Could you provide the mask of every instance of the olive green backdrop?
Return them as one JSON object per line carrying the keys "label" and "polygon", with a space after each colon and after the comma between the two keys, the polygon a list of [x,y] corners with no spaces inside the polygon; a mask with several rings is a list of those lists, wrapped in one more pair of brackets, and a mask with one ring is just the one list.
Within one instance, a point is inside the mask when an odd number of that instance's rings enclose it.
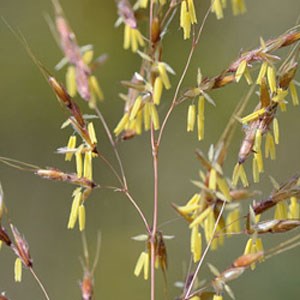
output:
{"label": "olive green backdrop", "polygon": [[[0,177],[11,219],[27,239],[30,245],[35,269],[45,284],[52,299],[80,299],[78,283],[82,273],[78,258],[83,251],[78,230],[69,231],[66,226],[71,202],[72,186],[40,179],[32,174],[0,165]],[[17,40],[0,20],[0,103],[0,154],[44,167],[50,166],[72,171],[73,166],[64,162],[63,157],[54,154],[55,149],[65,144],[69,133],[68,129],[60,131],[60,126],[66,116],[46,82]],[[101,229],[103,241],[99,263],[96,275],[96,299],[149,299],[149,283],[133,276],[133,270],[136,260],[145,245],[131,240],[132,236],[143,233],[143,227],[136,213],[124,196],[110,192],[96,191],[87,202],[87,235],[92,256],[95,250],[97,230]],[[174,112],[166,129],[160,152],[159,224],[177,217],[169,203],[182,203],[196,191],[189,180],[197,178],[199,165],[194,156],[196,146],[207,152],[209,145],[216,142],[236,103],[247,91],[247,85],[243,83],[238,86],[232,85],[211,94],[217,104],[216,108],[207,106],[206,121],[206,137],[204,142],[198,143],[195,135],[187,134],[185,130],[187,105],[183,105]],[[242,50],[257,46],[261,35],[266,39],[277,35],[294,26],[300,13],[300,0],[270,0],[254,1],[246,0],[248,11],[246,15],[233,17],[229,8],[225,11],[225,19],[220,21],[210,15],[184,84],[185,87],[195,84],[196,70],[200,66],[204,75],[213,75],[225,68]],[[96,73],[104,90],[106,101],[100,107],[111,129],[115,126],[122,113],[122,102],[118,97],[119,92],[125,92],[119,81],[130,78],[140,62],[131,52],[122,50],[122,29],[113,27],[117,17],[115,3],[111,0],[66,0],[61,3],[81,45],[92,43],[95,47],[96,54],[109,53],[109,60]],[[254,273],[250,271],[231,284],[238,299],[298,299],[300,291],[299,266],[299,249],[295,249],[258,266]],[[39,58],[50,70],[63,57],[50,33],[43,14],[54,14],[49,0],[0,0],[0,13],[15,29],[20,29]],[[149,133],[127,142],[121,143],[119,147],[133,195],[150,218],[152,199],[152,171]],[[263,190],[266,196],[271,189],[268,174],[281,181],[299,171],[299,107],[280,115],[281,142],[277,149],[277,159],[274,163],[267,162],[264,176],[261,184],[252,188]],[[162,227],[163,233],[176,235],[175,240],[168,241],[169,261],[168,279],[172,298],[180,292],[172,285],[175,281],[183,279],[185,265],[189,258],[189,232],[185,223],[177,220]],[[30,274],[25,271],[22,284],[13,283],[13,270],[14,256],[4,246],[0,253],[0,290],[6,291],[12,300],[43,299],[42,294]],[[164,59],[176,70],[178,75],[172,78],[173,87],[184,65],[190,42],[183,41],[176,17],[165,41]],[[221,250],[208,254],[208,260],[220,269],[227,267],[235,257],[241,254],[247,238],[243,236],[230,239]],[[94,177],[101,183],[116,183],[105,166],[96,160]],[[236,159],[242,131],[238,129],[225,170],[229,177]],[[96,127],[101,151],[114,161],[111,150],[101,126],[97,123]],[[267,236],[265,245],[274,245],[283,239],[279,236]],[[161,114],[165,113],[172,94],[166,94],[160,109]],[[200,19],[208,5],[208,1],[199,1],[198,12]],[[199,277],[210,277],[205,265]],[[256,101],[254,96],[248,111],[254,107]],[[62,70],[57,76],[62,80],[64,75]],[[159,291],[158,300],[163,298]]]}

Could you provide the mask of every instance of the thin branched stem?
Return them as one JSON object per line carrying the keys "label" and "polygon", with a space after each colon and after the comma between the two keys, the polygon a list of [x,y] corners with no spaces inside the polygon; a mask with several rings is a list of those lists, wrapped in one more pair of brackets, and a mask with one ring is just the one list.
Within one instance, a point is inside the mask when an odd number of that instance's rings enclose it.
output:
{"label": "thin branched stem", "polygon": [[215,234],[219,223],[225,208],[226,204],[226,202],[223,202],[222,206],[215,223],[211,238],[209,240],[203,253],[201,258],[198,263],[195,271],[188,287],[186,291],[185,295],[183,299],[185,300],[189,299],[190,296],[195,282],[197,277],[205,258],[208,253],[212,242],[215,237]]}
{"label": "thin branched stem", "polygon": [[162,123],[162,125],[160,129],[157,141],[157,147],[159,147],[161,142],[162,136],[166,125],[170,116],[176,105],[180,89],[184,80],[188,70],[194,53],[197,45],[199,41],[204,28],[204,26],[211,10],[211,6],[210,6],[205,15],[202,22],[197,34],[197,37],[194,36],[192,43],[192,44],[184,69],[181,75],[178,83],[176,87],[172,102],[166,115]]}
{"label": "thin branched stem", "polygon": [[30,271],[36,281],[41,289],[45,297],[45,299],[50,300],[50,298],[44,286],[39,278],[33,269],[34,268],[29,268]]}
{"label": "thin branched stem", "polygon": [[122,181],[121,179],[114,167],[112,166],[110,162],[105,159],[105,157],[101,156],[105,163],[107,164],[118,179],[123,187],[120,189],[115,189],[124,192],[124,193],[129,200],[135,208],[140,216],[143,222],[148,233],[150,233],[151,232],[150,227],[146,219],[146,218],[141,209],[137,203],[133,198],[129,192],[128,189],[127,181],[122,161],[119,154],[116,144],[113,138],[110,130],[108,126],[104,117],[98,107],[96,106],[94,109],[100,120],[105,130],[112,147],[119,165],[120,171],[121,171]]}
{"label": "thin branched stem", "polygon": [[100,120],[102,124],[110,142],[114,152],[119,165],[120,170],[123,181],[123,186],[126,191],[128,188],[127,181],[124,169],[123,164],[118,151],[117,147],[110,130],[107,124],[105,119],[100,110],[96,105],[94,109]]}
{"label": "thin branched stem", "polygon": [[100,153],[99,155],[100,159],[104,160],[103,161],[109,168],[115,176],[121,185],[123,186],[123,182],[121,178],[116,170],[110,162],[104,155]]}
{"label": "thin branched stem", "polygon": [[151,233],[151,229],[145,216],[142,210],[136,202],[131,195],[128,190],[118,190],[124,193],[129,200],[135,208],[138,213],[140,216],[144,224],[148,234],[150,235]]}
{"label": "thin branched stem", "polygon": [[155,136],[154,127],[152,123],[151,128],[151,143],[153,162],[153,166],[154,188],[153,209],[153,216],[152,229],[150,241],[151,247],[151,300],[155,300],[155,243],[157,227],[158,215],[158,153],[157,149],[158,150],[155,139]]}

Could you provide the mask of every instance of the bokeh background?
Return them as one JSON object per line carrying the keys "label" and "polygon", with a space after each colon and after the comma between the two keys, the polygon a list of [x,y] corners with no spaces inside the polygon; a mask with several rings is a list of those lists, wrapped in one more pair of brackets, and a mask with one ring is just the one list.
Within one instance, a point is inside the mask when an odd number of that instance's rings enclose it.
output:
{"label": "bokeh background", "polygon": [[[71,202],[72,185],[43,180],[31,174],[0,165],[0,177],[11,219],[26,237],[30,245],[35,269],[45,284],[52,299],[80,299],[79,282],[82,272],[78,258],[83,251],[78,230],[69,231],[66,226]],[[72,171],[73,165],[65,163],[62,157],[54,153],[55,149],[66,144],[69,130],[59,130],[66,116],[46,82],[15,37],[1,20],[0,25],[0,74],[1,82],[0,137],[0,155],[17,159],[44,167],[49,166]],[[87,203],[87,235],[92,258],[95,251],[97,230],[101,230],[103,243],[96,275],[96,299],[149,299],[149,284],[132,274],[137,257],[144,248],[143,244],[131,240],[132,236],[143,233],[143,227],[136,213],[124,196],[112,192],[96,191]],[[216,142],[234,107],[247,90],[247,85],[243,83],[238,86],[232,85],[211,94],[217,104],[216,108],[207,105],[206,122],[206,137],[204,142],[198,143],[195,135],[185,133],[187,103],[176,109],[166,129],[160,155],[159,224],[177,218],[170,203],[184,203],[196,190],[189,180],[197,178],[200,165],[194,157],[194,149],[198,147],[207,152],[209,145]],[[276,36],[295,25],[300,13],[300,0],[263,0],[259,1],[247,1],[248,13],[242,16],[233,17],[229,8],[225,11],[225,18],[218,22],[212,14],[208,20],[201,40],[184,83],[185,87],[195,84],[196,70],[200,66],[204,75],[213,75],[225,68],[241,51],[258,45],[260,35],[266,39]],[[122,113],[122,102],[118,97],[118,92],[125,92],[119,80],[130,79],[139,64],[139,59],[130,52],[122,49],[122,29],[113,27],[117,18],[115,2],[106,0],[61,0],[62,4],[71,25],[81,45],[91,43],[95,46],[96,54],[107,53],[110,59],[96,73],[104,90],[106,101],[100,105],[110,127],[114,128]],[[299,266],[299,249],[295,249],[258,266],[254,273],[250,271],[231,284],[238,299],[298,299],[300,291]],[[63,56],[50,33],[44,14],[53,14],[50,0],[0,0],[0,13],[13,28],[21,30],[39,59],[51,70]],[[149,135],[145,135],[119,145],[132,193],[150,218],[152,209],[152,171]],[[268,174],[281,181],[299,171],[299,108],[289,109],[284,115],[280,113],[281,142],[277,149],[277,161],[266,163],[266,171],[260,184],[252,189],[261,189],[266,196],[272,189]],[[167,242],[169,257],[168,281],[172,298],[180,292],[173,286],[174,282],[184,278],[186,265],[189,259],[189,232],[185,223],[179,219],[165,225],[161,228],[165,234],[174,234],[177,238]],[[22,284],[14,284],[13,271],[14,256],[4,246],[0,254],[0,291],[6,291],[11,299],[43,299],[42,294],[30,274],[25,271]],[[184,65],[190,42],[183,42],[176,17],[165,40],[164,59],[176,70],[177,76],[171,77],[174,86]],[[208,255],[207,259],[221,270],[228,266],[234,258],[242,253],[247,237],[242,236],[229,239],[223,248]],[[242,130],[238,130],[225,169],[229,177],[237,156],[238,146],[243,135]],[[114,179],[104,165],[96,161],[95,178],[102,183],[115,183]],[[99,137],[101,152],[114,161],[114,157],[101,126],[97,123],[96,128]],[[277,244],[285,237],[274,235],[265,238],[266,247]],[[197,1],[199,20],[203,17],[209,1]],[[166,94],[160,109],[161,116],[166,112],[172,93]],[[206,265],[200,273],[200,279],[211,278]],[[253,109],[256,101],[254,97],[247,111]],[[56,75],[63,81],[64,71]],[[161,289],[158,293],[158,299],[162,299]]]}

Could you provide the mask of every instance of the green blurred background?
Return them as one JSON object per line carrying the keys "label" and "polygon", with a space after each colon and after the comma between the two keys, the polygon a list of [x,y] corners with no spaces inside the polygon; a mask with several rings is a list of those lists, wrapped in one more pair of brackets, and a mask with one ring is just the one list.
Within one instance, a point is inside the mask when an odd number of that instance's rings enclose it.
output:
{"label": "green blurred background", "polygon": [[[82,252],[81,238],[77,230],[67,230],[67,223],[73,187],[66,184],[43,180],[31,174],[0,165],[0,177],[11,219],[29,241],[35,269],[45,284],[52,299],[81,299],[78,284],[82,272],[78,258]],[[0,76],[1,80],[0,139],[0,155],[18,159],[44,167],[50,166],[72,171],[73,166],[64,162],[63,157],[53,154],[56,148],[65,145],[70,130],[59,130],[65,115],[44,79],[17,40],[4,24],[0,21]],[[145,246],[141,243],[135,242],[129,238],[143,232],[143,227],[136,213],[124,196],[110,192],[96,191],[87,203],[87,235],[92,257],[95,250],[97,230],[101,230],[103,239],[99,264],[96,273],[96,299],[149,299],[149,284],[132,274],[137,257]],[[209,145],[216,142],[234,107],[247,90],[247,85],[243,83],[238,86],[233,85],[210,94],[218,104],[216,108],[207,106],[206,119],[206,137],[204,142],[198,143],[195,135],[185,133],[187,104],[178,108],[170,119],[161,147],[160,159],[159,224],[163,223],[176,217],[169,203],[184,203],[196,190],[189,180],[197,178],[199,164],[194,156],[194,149],[198,147],[207,152]],[[233,17],[229,8],[225,11],[225,19],[218,22],[212,14],[207,23],[184,84],[185,87],[195,84],[196,70],[200,66],[204,75],[214,75],[223,69],[244,49],[257,47],[260,35],[266,39],[276,36],[294,26],[300,13],[300,0],[273,0],[247,1],[248,13],[242,16]],[[114,127],[122,113],[122,102],[118,97],[118,92],[126,92],[120,85],[120,80],[129,80],[139,64],[139,59],[130,52],[122,49],[122,28],[113,28],[117,17],[114,1],[96,0],[61,1],[70,23],[81,45],[92,43],[95,47],[96,54],[109,53],[109,61],[96,72],[107,98],[101,109],[110,127]],[[238,299],[299,299],[300,288],[299,269],[299,249],[295,249],[258,266],[254,273],[250,271],[231,284]],[[12,27],[21,30],[39,59],[50,69],[61,59],[62,54],[52,37],[43,14],[54,14],[49,0],[6,1],[0,0],[0,13]],[[119,145],[132,193],[150,218],[152,209],[152,171],[149,135],[145,135]],[[266,171],[260,184],[252,188],[262,190],[266,196],[271,190],[268,174],[281,181],[299,171],[299,107],[280,115],[281,142],[277,149],[277,161],[266,164]],[[175,239],[167,242],[169,257],[168,279],[172,298],[180,292],[172,285],[175,281],[183,279],[185,267],[189,259],[189,232],[185,222],[178,220],[161,227],[164,233],[176,235]],[[22,284],[14,284],[13,271],[14,256],[4,246],[0,254],[0,291],[6,291],[11,299],[43,299],[40,291],[30,274],[25,271]],[[164,58],[175,70],[178,75],[171,78],[174,87],[183,68],[190,45],[189,41],[183,41],[176,17],[165,40]],[[209,254],[207,259],[221,270],[227,267],[233,259],[242,253],[247,237],[243,236],[230,239],[221,250]],[[104,184],[115,184],[114,179],[104,165],[97,161],[95,167],[95,179]],[[225,169],[229,177],[236,159],[242,131],[238,130]],[[115,160],[101,126],[97,123],[96,128],[100,142],[100,149],[108,158]],[[268,235],[265,239],[267,247],[278,243],[285,237]],[[209,1],[197,1],[199,21],[207,6]],[[171,98],[171,92],[165,98],[160,108],[161,116],[165,113]],[[200,273],[200,278],[210,277],[206,265]],[[256,100],[254,96],[248,111],[254,108]],[[56,75],[63,81],[64,71]],[[157,299],[162,299],[162,294],[159,290]]]}

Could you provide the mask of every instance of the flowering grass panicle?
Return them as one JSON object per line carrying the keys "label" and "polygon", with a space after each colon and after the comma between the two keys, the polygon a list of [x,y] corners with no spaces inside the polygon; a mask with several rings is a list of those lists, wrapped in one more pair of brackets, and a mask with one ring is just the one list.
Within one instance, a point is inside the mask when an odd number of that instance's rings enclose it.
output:
{"label": "flowering grass panicle", "polygon": [[[181,263],[168,260],[168,240],[175,236],[163,234],[159,219],[160,215],[162,189],[167,193],[169,186],[161,186],[161,143],[164,138],[169,119],[179,105],[187,101],[187,119],[185,124],[187,132],[195,132],[200,143],[204,139],[204,129],[207,125],[206,102],[218,108],[212,94],[213,90],[223,88],[229,84],[238,85],[245,80],[248,92],[238,103],[219,138],[216,142],[209,140],[211,145],[205,155],[205,144],[199,143],[196,158],[201,167],[198,178],[192,181],[194,188],[189,199],[181,205],[171,203],[175,211],[188,226],[190,264],[185,275],[185,281],[176,283],[182,290],[178,300],[201,300],[206,299],[221,300],[228,296],[236,299],[229,282],[240,278],[248,270],[278,254],[299,246],[300,235],[296,234],[273,248],[263,248],[263,238],[268,235],[276,240],[277,235],[295,231],[300,228],[300,175],[295,175],[280,184],[271,176],[272,190],[267,197],[252,189],[254,185],[272,171],[264,159],[276,160],[278,145],[285,130],[281,128],[282,114],[299,105],[297,76],[300,34],[299,25],[271,40],[260,38],[258,47],[241,53],[223,70],[211,77],[204,76],[198,67],[196,85],[187,88],[183,87],[195,51],[202,40],[203,28],[210,13],[215,14],[217,19],[223,19],[228,4],[226,0],[212,0],[207,11],[200,20],[202,5],[200,1],[188,0],[116,0],[116,8],[118,16],[115,26],[124,25],[123,48],[129,49],[140,64],[129,78],[120,82],[127,92],[118,94],[124,102],[123,112],[115,128],[111,129],[97,101],[105,98],[94,72],[106,59],[106,54],[96,58],[92,45],[80,46],[58,0],[52,0],[55,21],[48,22],[65,57],[55,66],[56,71],[66,66],[65,85],[53,76],[36,57],[23,36],[14,32],[47,81],[68,116],[61,128],[69,131],[65,144],[56,151],[64,157],[64,163],[73,164],[74,171],[66,171],[62,168],[43,168],[1,156],[0,162],[15,168],[33,173],[40,177],[73,185],[72,199],[67,228],[72,229],[78,226],[83,242],[83,259],[79,259],[84,269],[79,291],[83,300],[95,300],[95,271],[99,257],[100,245],[99,234],[94,264],[90,265],[88,248],[85,233],[87,224],[87,200],[92,201],[90,195],[104,189],[123,194],[135,210],[143,225],[144,232],[132,239],[145,243],[132,273],[137,277],[141,275],[150,283],[150,299],[170,299],[169,289],[172,285],[168,276],[169,264],[176,267]],[[153,209],[150,214],[144,210],[144,199],[134,199],[119,149],[119,141],[142,135],[147,135],[152,163],[151,173],[154,180],[144,180],[153,186]],[[42,290],[46,300],[50,299],[45,288],[34,271],[28,243],[13,224],[5,204],[3,191],[0,185],[0,244],[10,249],[15,254],[14,277],[16,282],[22,282],[22,268],[29,270]],[[183,69],[178,76],[167,62],[172,60],[167,49],[172,39],[166,40],[165,36],[180,36],[172,26],[172,22],[182,30],[184,40],[192,38],[190,48]],[[199,273],[208,259],[207,253],[213,250],[217,252],[208,257],[213,261],[218,254],[228,266],[220,271],[209,262],[208,267],[213,275],[212,279],[199,280]],[[223,255],[228,238],[234,239],[240,235],[247,238],[246,245],[241,245],[241,256],[230,258],[233,252]],[[95,159],[104,164],[114,177],[115,183],[99,184],[95,171]],[[232,164],[228,159],[233,150],[235,129],[240,126],[244,132],[237,155],[237,162]],[[114,155],[113,159],[106,153],[107,149],[97,135],[98,122],[103,128]],[[233,16],[246,13],[245,0],[231,0]],[[164,284],[164,297],[157,294],[158,268],[162,273]],[[291,50],[287,54],[283,54],[277,50],[285,47]],[[247,176],[250,159],[252,168],[252,178]],[[77,95],[85,101],[77,105]],[[110,176],[103,174],[102,178],[110,180]],[[209,131],[205,139],[212,139]],[[249,212],[243,213],[245,207],[249,207]],[[252,111],[245,112],[251,105]],[[0,299],[6,299],[2,292]],[[181,58],[184,54],[175,56]],[[143,197],[148,200],[148,194]]]}

